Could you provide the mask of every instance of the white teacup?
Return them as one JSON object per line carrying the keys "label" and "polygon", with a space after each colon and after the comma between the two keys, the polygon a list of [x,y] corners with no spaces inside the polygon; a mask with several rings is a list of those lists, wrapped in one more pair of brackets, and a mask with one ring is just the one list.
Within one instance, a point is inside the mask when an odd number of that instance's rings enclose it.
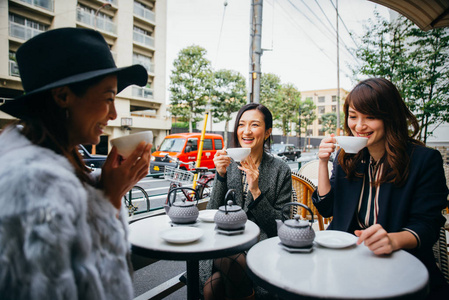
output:
{"label": "white teacup", "polygon": [[122,157],[126,159],[127,157],[131,155],[140,142],[144,141],[152,144],[153,140],[153,135],[152,131],[144,131],[141,132],[124,136],[113,139],[110,141],[111,145],[116,147],[118,152]]}
{"label": "white teacup", "polygon": [[367,144],[368,138],[363,137],[347,136],[339,136],[335,137],[337,141],[336,145],[341,147],[342,148],[343,148],[346,153],[353,154],[357,153],[364,148]]}
{"label": "white teacup", "polygon": [[227,155],[233,159],[234,161],[238,162],[242,161],[248,157],[251,152],[251,149],[249,148],[228,148],[227,150],[226,148]]}

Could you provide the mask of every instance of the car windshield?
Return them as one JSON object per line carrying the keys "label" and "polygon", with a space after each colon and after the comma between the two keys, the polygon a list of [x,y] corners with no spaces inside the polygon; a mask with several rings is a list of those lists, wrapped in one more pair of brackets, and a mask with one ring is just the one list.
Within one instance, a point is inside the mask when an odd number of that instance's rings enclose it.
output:
{"label": "car windshield", "polygon": [[185,139],[179,138],[166,138],[161,145],[160,150],[161,151],[177,152],[181,152],[183,148],[185,143]]}
{"label": "car windshield", "polygon": [[286,145],[280,144],[273,144],[271,148],[271,151],[275,153],[277,153],[283,151],[283,150],[285,146]]}

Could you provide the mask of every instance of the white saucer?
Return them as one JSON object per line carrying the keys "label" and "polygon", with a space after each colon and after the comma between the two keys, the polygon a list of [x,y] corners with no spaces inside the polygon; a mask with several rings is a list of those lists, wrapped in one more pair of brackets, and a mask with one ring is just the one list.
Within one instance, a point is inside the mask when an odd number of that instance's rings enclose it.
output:
{"label": "white saucer", "polygon": [[233,235],[242,234],[245,230],[245,228],[244,227],[239,229],[233,230],[231,230],[221,229],[216,226],[215,229],[218,233],[226,235]]}
{"label": "white saucer", "polygon": [[203,236],[203,230],[199,228],[191,227],[173,227],[160,232],[159,236],[166,241],[170,243],[179,244],[191,243],[199,239]]}
{"label": "white saucer", "polygon": [[285,245],[280,242],[280,243],[277,244],[279,245],[285,250],[291,253],[311,253],[309,252],[313,251],[313,245],[308,247],[303,247],[299,248],[291,247]]}
{"label": "white saucer", "polygon": [[214,222],[214,219],[216,212],[219,210],[215,209],[208,209],[206,210],[200,210],[199,213],[198,219],[199,219],[204,222]]}
{"label": "white saucer", "polygon": [[326,230],[324,231],[317,231],[314,241],[319,245],[324,247],[331,248],[343,248],[355,245],[358,239],[355,235],[350,234],[346,232],[333,230]]}

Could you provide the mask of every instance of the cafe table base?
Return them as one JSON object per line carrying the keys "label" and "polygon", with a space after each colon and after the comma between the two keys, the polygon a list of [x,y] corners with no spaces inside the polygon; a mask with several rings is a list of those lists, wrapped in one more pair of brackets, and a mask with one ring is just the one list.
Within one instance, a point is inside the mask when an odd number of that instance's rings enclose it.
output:
{"label": "cafe table base", "polygon": [[277,236],[260,242],[251,248],[247,255],[248,272],[253,281],[270,292],[277,295],[283,299],[405,299],[425,299],[428,292],[428,273],[426,268],[417,258],[405,251],[399,250],[390,255],[378,256],[362,244],[338,249],[326,248],[316,245],[311,253],[289,253],[279,245],[280,241]]}
{"label": "cafe table base", "polygon": [[129,229],[129,240],[131,244],[131,251],[138,255],[150,258],[165,260],[181,260],[186,261],[187,267],[187,299],[199,299],[199,260],[205,260],[229,256],[246,251],[259,241],[260,228],[253,222],[247,221],[244,232],[240,234],[231,236],[221,234],[215,231],[216,224],[212,222],[205,222],[199,221],[192,226],[203,230],[203,235],[196,241],[183,244],[175,244],[166,242],[160,237],[160,233],[173,227],[167,214],[144,219],[131,223]]}

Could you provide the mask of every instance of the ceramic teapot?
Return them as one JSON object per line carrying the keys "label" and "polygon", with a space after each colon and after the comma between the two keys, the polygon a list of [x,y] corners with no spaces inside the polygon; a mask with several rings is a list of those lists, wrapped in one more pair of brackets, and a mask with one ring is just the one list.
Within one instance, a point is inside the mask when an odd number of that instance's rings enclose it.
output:
{"label": "ceramic teapot", "polygon": [[[312,226],[314,220],[313,213],[310,208],[303,204],[296,202],[292,202],[284,205],[281,210],[282,214],[282,220],[276,220],[277,225],[278,235],[282,243],[283,244],[288,247],[293,247],[297,248],[302,247],[308,247],[312,245],[315,237],[315,233]],[[286,207],[295,206],[295,205],[304,207],[311,213],[312,219],[310,222],[306,220],[300,220],[300,216],[296,214],[293,219],[288,220],[284,221],[284,216],[283,212]]]}
{"label": "ceramic teapot", "polygon": [[[199,214],[199,211],[197,207],[198,202],[198,198],[199,198],[197,193],[194,189],[185,187],[179,187],[171,190],[168,194],[168,205],[166,204],[164,208],[167,214],[173,223],[182,224],[188,224],[196,222]],[[189,190],[188,193],[190,193],[190,191],[194,192],[197,200],[196,204],[192,201],[187,201],[186,202],[184,198],[181,202],[176,202],[177,190]],[[172,203],[171,199],[171,195],[174,191],[175,192]]]}
{"label": "ceramic teapot", "polygon": [[[240,229],[244,227],[247,221],[247,216],[244,210],[239,206],[234,204],[235,194],[235,189],[231,189],[226,193],[225,200],[225,206],[220,206],[214,217],[214,221],[219,229],[228,230],[235,230]],[[228,195],[232,195],[232,200],[228,200]]]}

